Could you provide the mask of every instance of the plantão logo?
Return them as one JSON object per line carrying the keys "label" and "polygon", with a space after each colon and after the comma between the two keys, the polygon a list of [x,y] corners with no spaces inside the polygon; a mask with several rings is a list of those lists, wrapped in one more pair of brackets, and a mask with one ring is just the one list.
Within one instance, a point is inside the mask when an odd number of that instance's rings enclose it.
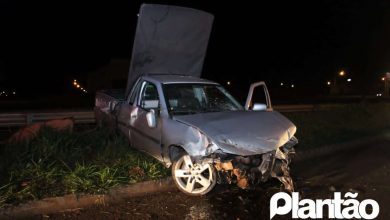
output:
{"label": "plant\u00e3o logo", "polygon": [[327,207],[328,212],[327,219],[372,219],[376,218],[379,214],[380,209],[379,205],[375,200],[367,199],[360,202],[356,199],[359,193],[353,193],[349,192],[345,193],[343,200],[340,192],[334,192],[334,199],[327,199],[323,200],[319,199],[314,200],[306,199],[299,200],[299,192],[293,192],[292,195],[282,192],[280,192],[273,195],[270,202],[270,220],[276,215],[285,215],[291,212],[293,219],[323,219],[323,208]]}

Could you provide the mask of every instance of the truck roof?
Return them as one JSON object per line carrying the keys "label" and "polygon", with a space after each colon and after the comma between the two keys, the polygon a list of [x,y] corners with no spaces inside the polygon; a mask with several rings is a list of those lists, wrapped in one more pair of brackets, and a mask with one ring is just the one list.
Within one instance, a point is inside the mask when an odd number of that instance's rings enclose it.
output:
{"label": "truck roof", "polygon": [[143,76],[143,78],[147,80],[148,78],[159,82],[163,84],[178,83],[203,83],[214,84],[218,84],[218,83],[208,80],[192,76],[184,75],[175,75],[157,74],[148,74]]}

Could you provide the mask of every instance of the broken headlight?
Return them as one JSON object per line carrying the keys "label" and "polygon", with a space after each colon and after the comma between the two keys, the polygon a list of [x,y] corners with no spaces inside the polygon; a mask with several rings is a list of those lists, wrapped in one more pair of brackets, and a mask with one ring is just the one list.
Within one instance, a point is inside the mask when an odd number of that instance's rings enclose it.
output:
{"label": "broken headlight", "polygon": [[205,154],[208,155],[212,154],[213,153],[219,149],[218,145],[217,145],[212,141],[210,141],[208,146],[206,148]]}

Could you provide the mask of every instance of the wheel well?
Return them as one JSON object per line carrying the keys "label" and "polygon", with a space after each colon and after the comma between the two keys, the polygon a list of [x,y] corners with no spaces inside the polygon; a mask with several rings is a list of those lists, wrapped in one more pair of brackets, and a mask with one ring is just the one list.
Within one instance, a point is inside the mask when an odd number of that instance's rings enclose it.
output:
{"label": "wheel well", "polygon": [[169,158],[172,163],[184,152],[186,152],[183,147],[174,145],[173,145],[169,147]]}

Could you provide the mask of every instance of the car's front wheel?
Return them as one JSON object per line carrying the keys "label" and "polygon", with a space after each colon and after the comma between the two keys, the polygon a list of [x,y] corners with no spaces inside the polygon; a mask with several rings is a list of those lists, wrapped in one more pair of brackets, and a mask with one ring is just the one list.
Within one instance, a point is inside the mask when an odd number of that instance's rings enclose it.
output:
{"label": "car's front wheel", "polygon": [[194,162],[188,154],[183,154],[172,164],[172,173],[173,179],[178,188],[183,192],[189,195],[193,195],[194,196],[207,194],[209,192],[215,187],[217,178],[215,169],[213,165],[208,163],[198,163]]}

